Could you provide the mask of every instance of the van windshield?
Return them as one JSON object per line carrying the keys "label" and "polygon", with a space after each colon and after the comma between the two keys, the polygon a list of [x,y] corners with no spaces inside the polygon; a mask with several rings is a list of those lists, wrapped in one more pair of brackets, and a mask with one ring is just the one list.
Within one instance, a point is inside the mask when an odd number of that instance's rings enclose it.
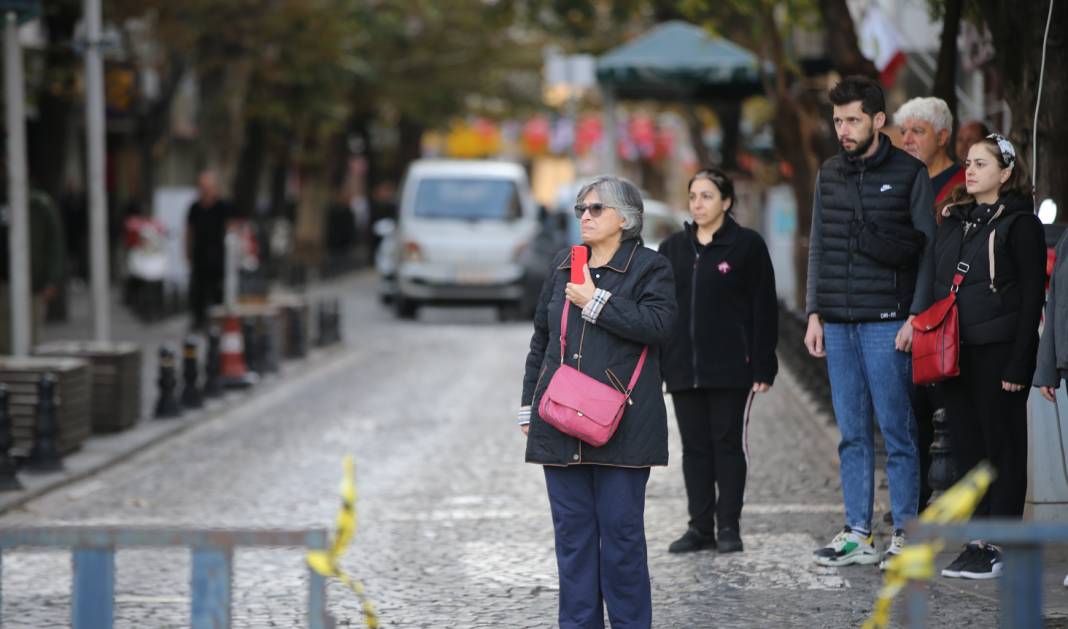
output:
{"label": "van windshield", "polygon": [[442,178],[435,178],[422,180],[417,188],[414,206],[414,215],[423,218],[442,218],[468,220],[513,220],[521,217],[521,209],[518,191],[514,182],[506,179]]}

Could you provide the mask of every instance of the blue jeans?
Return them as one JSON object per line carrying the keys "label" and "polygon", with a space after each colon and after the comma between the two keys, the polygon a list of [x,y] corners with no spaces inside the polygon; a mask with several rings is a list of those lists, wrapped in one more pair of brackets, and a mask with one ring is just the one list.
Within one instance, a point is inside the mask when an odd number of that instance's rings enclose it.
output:
{"label": "blue jeans", "polygon": [[891,508],[895,529],[902,528],[917,515],[919,487],[919,465],[916,423],[910,400],[911,376],[911,356],[894,348],[895,336],[903,325],[902,321],[866,323],[827,323],[824,327],[826,355],[834,410],[841,436],[839,447],[840,471],[845,507],[846,524],[851,527],[871,531],[874,490],[874,436],[873,411],[886,443]]}
{"label": "blue jeans", "polygon": [[556,553],[560,585],[558,621],[560,629],[603,629],[605,606],[613,629],[650,629],[652,617],[651,587],[648,568],[644,521],[645,492],[650,468],[627,468],[597,465],[547,466],[544,471],[554,527]]}

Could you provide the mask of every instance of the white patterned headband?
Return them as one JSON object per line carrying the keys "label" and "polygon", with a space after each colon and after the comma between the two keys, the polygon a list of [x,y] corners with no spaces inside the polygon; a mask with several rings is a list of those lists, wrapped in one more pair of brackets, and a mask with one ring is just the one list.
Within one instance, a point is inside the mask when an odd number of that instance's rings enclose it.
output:
{"label": "white patterned headband", "polygon": [[1016,153],[1013,144],[1005,137],[997,133],[993,133],[985,137],[993,140],[997,143],[999,150],[1004,161],[1010,169],[1014,167],[1016,159]]}

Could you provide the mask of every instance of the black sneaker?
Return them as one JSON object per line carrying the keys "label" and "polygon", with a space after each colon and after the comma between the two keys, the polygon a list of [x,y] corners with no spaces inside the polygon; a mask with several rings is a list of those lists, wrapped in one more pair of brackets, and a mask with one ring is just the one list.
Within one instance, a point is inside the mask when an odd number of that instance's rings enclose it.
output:
{"label": "black sneaker", "polygon": [[1000,577],[1002,569],[1002,561],[1001,552],[993,546],[987,544],[974,556],[972,560],[965,564],[960,571],[960,578],[981,580],[992,579]]}
{"label": "black sneaker", "polygon": [[718,552],[722,554],[724,553],[743,552],[743,544],[738,529],[732,527],[719,529],[717,546]]}
{"label": "black sneaker", "polygon": [[964,548],[957,558],[941,571],[942,577],[957,578],[961,577],[961,571],[965,565],[969,564],[977,553],[981,552],[982,548],[980,544],[969,543]]}
{"label": "black sneaker", "polygon": [[670,544],[668,549],[670,553],[681,553],[698,551],[708,549],[716,549],[717,545],[715,537],[705,535],[691,526],[681,537]]}

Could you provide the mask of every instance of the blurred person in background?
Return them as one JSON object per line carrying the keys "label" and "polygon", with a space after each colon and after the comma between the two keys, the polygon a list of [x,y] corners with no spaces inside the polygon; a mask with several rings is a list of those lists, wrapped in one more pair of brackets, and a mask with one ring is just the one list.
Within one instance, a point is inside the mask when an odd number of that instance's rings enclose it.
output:
{"label": "blurred person in background", "polygon": [[223,288],[225,269],[225,239],[228,221],[233,218],[234,212],[229,203],[220,198],[216,173],[206,170],[199,174],[197,179],[198,199],[190,206],[187,216],[186,240],[185,247],[191,270],[189,296],[193,330],[202,331],[206,329],[208,307],[223,302]]}
{"label": "blurred person in background", "polygon": [[683,446],[683,472],[687,495],[689,519],[687,531],[669,546],[670,553],[715,549],[722,553],[743,551],[740,524],[748,463],[747,436],[749,413],[755,394],[768,391],[777,373],[778,308],[774,272],[766,244],[758,232],[742,227],[733,219],[734,187],[732,180],[718,168],[701,169],[688,183],[689,209],[693,221],[661,244],[659,250],[669,261],[673,270],[679,314],[671,341],[663,349],[661,367],[667,390],[671,393]]}
{"label": "blurred person in background", "polygon": [[[1027,490],[1027,390],[1034,377],[1039,340],[1037,331],[1045,294],[1046,247],[1043,227],[1034,212],[1030,184],[1011,142],[996,133],[972,145],[965,163],[966,183],[952,193],[941,210],[943,219],[936,236],[935,300],[948,297],[956,273],[965,275],[956,294],[960,333],[959,376],[941,382],[957,467],[963,474],[987,459],[998,473],[972,516],[1022,519]],[[999,577],[1002,568],[1000,547],[974,539],[941,574],[949,578],[986,579]]]}
{"label": "blurred person in background", "polygon": [[[31,350],[38,340],[39,328],[43,323],[49,301],[57,297],[66,276],[65,236],[59,211],[52,199],[44,192],[31,187],[28,198],[30,287],[31,291],[30,344]],[[10,207],[4,178],[2,194],[3,204],[0,208],[0,354],[10,354],[13,346],[11,335],[11,313],[12,305],[10,287],[9,250]]]}
{"label": "blurred person in background", "polygon": [[939,204],[958,186],[964,183],[964,172],[960,165],[954,162],[948,152],[953,126],[953,118],[948,106],[942,99],[931,97],[918,97],[908,101],[899,108],[894,116],[895,123],[899,126],[903,139],[903,150],[925,163],[935,196],[935,203]]}
{"label": "blurred person in background", "polygon": [[[668,464],[666,413],[659,364],[659,347],[669,339],[676,314],[673,275],[666,259],[642,245],[643,203],[639,189],[624,179],[602,176],[580,189],[574,212],[580,218],[582,240],[590,255],[583,284],[570,283],[570,248],[555,255],[538,301],[526,365],[518,424],[527,437],[526,462],[543,465],[552,516],[559,577],[559,626],[564,629],[603,629],[605,606],[613,629],[647,629],[652,626],[652,603],[644,524],[645,493],[651,466]],[[615,434],[603,445],[597,448],[557,430],[538,415],[539,402],[558,368],[564,363],[609,386],[619,388],[641,369]],[[567,316],[566,353],[561,355],[562,316]],[[643,366],[640,360],[644,348],[649,349]]]}
{"label": "blurred person in background", "polygon": [[954,146],[957,159],[963,161],[967,158],[970,147],[990,134],[989,129],[980,121],[973,120],[964,123],[958,128]]}

